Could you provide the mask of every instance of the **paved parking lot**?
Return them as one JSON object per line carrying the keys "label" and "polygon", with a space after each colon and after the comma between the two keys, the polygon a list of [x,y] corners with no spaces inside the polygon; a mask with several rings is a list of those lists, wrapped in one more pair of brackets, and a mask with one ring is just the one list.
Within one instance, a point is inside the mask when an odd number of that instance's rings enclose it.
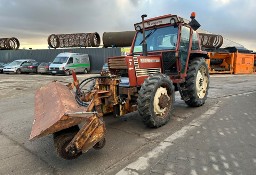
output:
{"label": "paved parking lot", "polygon": [[[66,82],[72,81],[71,76],[67,77],[66,76],[32,75],[0,74],[0,164],[0,172],[4,174],[102,174],[111,174],[115,173],[131,162],[157,146],[163,140],[180,129],[212,107],[212,106],[225,97],[243,93],[256,91],[256,75],[222,75],[212,76],[210,86],[209,97],[206,104],[199,108],[190,108],[186,106],[177,93],[173,119],[166,125],[157,129],[150,129],[145,127],[137,113],[130,114],[127,121],[114,118],[110,115],[104,118],[107,127],[106,146],[101,150],[97,151],[92,149],[77,159],[72,161],[67,161],[57,157],[54,150],[52,136],[47,136],[32,142],[28,140],[30,133],[33,120],[34,106],[34,93],[37,88],[46,83],[55,80]],[[78,75],[79,80],[91,75],[82,75]]]}

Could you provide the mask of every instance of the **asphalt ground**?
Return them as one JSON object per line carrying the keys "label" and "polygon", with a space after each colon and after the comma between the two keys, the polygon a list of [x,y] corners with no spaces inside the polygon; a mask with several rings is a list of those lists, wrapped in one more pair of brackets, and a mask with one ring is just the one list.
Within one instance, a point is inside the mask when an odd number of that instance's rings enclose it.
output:
{"label": "asphalt ground", "polygon": [[117,173],[118,175],[135,174],[146,174],[157,175],[162,174],[167,175],[208,175],[223,174],[228,175],[237,174],[254,175],[256,168],[256,125],[256,111],[255,107],[256,97],[256,92],[247,92],[225,97],[220,100],[202,115],[195,119],[187,125],[183,126],[180,130],[169,136],[157,145],[158,146],[129,164]]}
{"label": "asphalt ground", "polygon": [[[215,105],[224,99],[241,94],[256,91],[256,75],[223,75],[211,76],[210,88],[207,101],[204,106],[197,108],[190,108],[181,100],[178,93],[176,93],[176,98],[173,117],[169,123],[162,127],[157,129],[151,129],[144,126],[139,116],[136,112],[127,116],[126,120],[114,118],[110,115],[105,117],[104,120],[106,122],[107,134],[106,138],[107,142],[105,147],[100,150],[96,150],[92,149],[75,160],[67,161],[57,157],[54,149],[53,140],[51,135],[38,139],[32,142],[28,140],[31,130],[33,120],[34,108],[34,93],[37,88],[51,81],[56,80],[66,82],[72,81],[71,76],[32,75],[0,74],[0,174],[114,174],[125,168],[129,164],[158,147],[165,139],[181,130],[191,122],[201,116]],[[91,75],[84,75],[82,74],[77,76],[80,81]],[[255,100],[251,102],[256,104]]]}

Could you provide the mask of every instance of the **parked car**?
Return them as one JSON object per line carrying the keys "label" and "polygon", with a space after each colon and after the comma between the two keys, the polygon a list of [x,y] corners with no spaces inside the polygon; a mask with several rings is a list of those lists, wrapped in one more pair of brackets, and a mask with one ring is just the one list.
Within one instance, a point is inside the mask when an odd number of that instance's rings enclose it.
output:
{"label": "parked car", "polygon": [[3,73],[3,69],[6,64],[4,63],[0,63],[0,73]]}
{"label": "parked car", "polygon": [[21,73],[37,73],[37,69],[39,64],[38,62],[32,61],[31,62],[29,61],[24,63],[23,63],[20,68]]}
{"label": "parked car", "polygon": [[16,60],[10,63],[3,68],[3,72],[6,73],[16,73],[20,74],[21,72],[21,67],[24,63],[31,62],[35,62],[35,60],[29,59],[23,59],[21,60]]}
{"label": "parked car", "polygon": [[52,62],[46,63],[47,62],[43,62],[38,66],[37,71],[38,73],[43,74],[49,74],[50,73],[49,68],[49,67],[51,63]]}

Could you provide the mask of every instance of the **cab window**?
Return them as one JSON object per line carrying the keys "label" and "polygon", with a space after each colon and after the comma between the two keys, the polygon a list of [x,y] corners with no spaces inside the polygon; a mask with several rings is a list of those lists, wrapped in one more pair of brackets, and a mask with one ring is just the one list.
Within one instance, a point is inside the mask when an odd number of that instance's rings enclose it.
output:
{"label": "cab window", "polygon": [[192,42],[192,50],[199,50],[199,41],[198,36],[196,32],[197,31],[193,31]]}
{"label": "cab window", "polygon": [[157,47],[161,49],[162,50],[168,49],[175,48],[177,41],[177,34],[166,34],[168,35],[164,35],[157,37]]}
{"label": "cab window", "polygon": [[[178,27],[172,26],[166,26],[168,27],[164,27],[152,29],[146,29],[145,31],[145,35],[147,46],[147,50],[150,51],[172,50],[174,50],[176,49],[177,37],[178,31]],[[143,34],[144,33],[138,32],[136,36],[135,44],[134,45],[133,52],[136,53],[142,52]]]}
{"label": "cab window", "polygon": [[30,62],[25,62],[21,64],[23,65],[21,66],[29,66],[33,64]]}
{"label": "cab window", "polygon": [[182,48],[188,50],[189,45],[190,33],[190,28],[186,27],[187,26],[182,26],[181,35],[181,39],[180,43],[181,47],[184,47]]}
{"label": "cab window", "polygon": [[73,63],[73,57],[70,57],[67,64],[69,64]]}
{"label": "cab window", "polygon": [[190,35],[190,28],[186,27],[187,26],[182,26],[181,31],[180,48],[180,55],[181,69],[181,73],[184,73],[185,71],[186,64],[188,56],[189,45]]}

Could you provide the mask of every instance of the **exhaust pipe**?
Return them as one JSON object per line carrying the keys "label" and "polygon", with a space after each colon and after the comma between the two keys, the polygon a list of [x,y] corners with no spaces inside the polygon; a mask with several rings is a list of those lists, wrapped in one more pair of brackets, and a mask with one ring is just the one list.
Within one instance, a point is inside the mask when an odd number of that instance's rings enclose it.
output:
{"label": "exhaust pipe", "polygon": [[147,56],[147,45],[145,37],[145,29],[144,22],[144,18],[148,16],[145,14],[144,14],[141,16],[142,20],[142,25],[143,39],[142,48],[143,52],[143,56]]}

